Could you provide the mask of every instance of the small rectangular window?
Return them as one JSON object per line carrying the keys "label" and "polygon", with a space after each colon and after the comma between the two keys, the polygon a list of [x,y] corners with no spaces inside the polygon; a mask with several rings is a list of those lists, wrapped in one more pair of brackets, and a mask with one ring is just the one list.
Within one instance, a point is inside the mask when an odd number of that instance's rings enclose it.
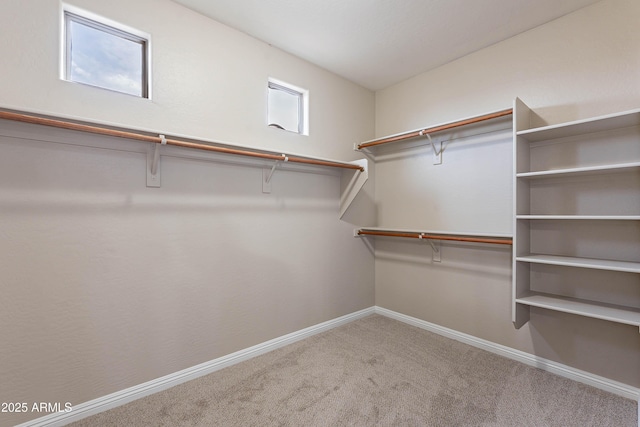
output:
{"label": "small rectangular window", "polygon": [[301,134],[308,135],[308,91],[286,84],[286,83],[269,79],[268,84],[268,104],[267,109],[269,126]]}
{"label": "small rectangular window", "polygon": [[145,98],[149,98],[148,57],[148,39],[87,17],[65,10],[64,15],[65,30],[64,75],[65,80],[99,87]]}

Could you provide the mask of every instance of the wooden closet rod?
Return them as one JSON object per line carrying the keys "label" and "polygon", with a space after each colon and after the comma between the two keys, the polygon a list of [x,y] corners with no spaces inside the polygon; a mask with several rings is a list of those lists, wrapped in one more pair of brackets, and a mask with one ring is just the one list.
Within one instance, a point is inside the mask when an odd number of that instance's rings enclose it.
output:
{"label": "wooden closet rod", "polygon": [[[126,131],[122,131],[95,126],[82,124],[55,119],[44,118],[25,114],[2,111],[0,111],[0,119],[10,120],[34,124],[98,134],[155,143],[163,143],[162,137]],[[236,149],[183,141],[167,138],[165,144],[183,147],[229,154],[260,158],[265,159],[332,167],[364,171],[363,167],[353,164],[343,163],[314,159],[299,157],[265,153]]]}
{"label": "wooden closet rod", "polygon": [[359,230],[358,235],[386,236],[389,237],[398,237],[422,239],[444,240],[465,242],[484,243],[493,244],[512,245],[512,239],[510,238],[498,239],[492,238],[472,237],[448,235],[437,235],[425,233],[413,232],[415,233],[403,232],[371,231],[369,230]]}
{"label": "wooden closet rod", "polygon": [[454,122],[449,123],[428,128],[422,130],[409,132],[397,135],[359,144],[356,148],[360,149],[379,145],[423,136],[426,134],[430,134],[463,126],[510,115],[513,113],[513,109],[507,109],[501,111]]}

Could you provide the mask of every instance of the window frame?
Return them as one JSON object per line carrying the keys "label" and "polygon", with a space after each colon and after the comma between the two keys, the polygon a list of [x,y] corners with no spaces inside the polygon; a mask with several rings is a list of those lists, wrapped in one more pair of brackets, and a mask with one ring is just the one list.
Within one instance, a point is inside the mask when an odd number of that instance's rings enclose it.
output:
{"label": "window frame", "polygon": [[[63,30],[62,45],[61,78],[66,81],[107,90],[144,99],[151,99],[151,68],[150,45],[151,41],[149,35],[140,31],[125,26],[116,22],[68,5],[64,5],[62,12],[62,20]],[[141,90],[140,94],[134,94],[103,86],[73,80],[71,76],[72,54],[72,40],[70,26],[72,22],[91,28],[122,39],[139,44],[142,48],[141,61]]]}
{"label": "window frame", "polygon": [[296,96],[298,100],[297,104],[298,122],[297,131],[281,128],[284,130],[302,135],[308,135],[308,90],[300,88],[276,79],[269,78],[267,88],[267,125],[273,127],[274,124],[269,123],[269,108],[270,104],[269,95],[270,94],[269,90],[277,90]]}

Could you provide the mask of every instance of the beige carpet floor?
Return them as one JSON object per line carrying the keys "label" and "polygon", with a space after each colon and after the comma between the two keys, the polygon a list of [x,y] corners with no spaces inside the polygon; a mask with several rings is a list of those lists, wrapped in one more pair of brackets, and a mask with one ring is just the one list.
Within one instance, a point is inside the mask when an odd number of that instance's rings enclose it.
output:
{"label": "beige carpet floor", "polygon": [[192,381],[72,424],[72,426],[451,426],[587,426],[638,427],[637,403],[599,390],[378,315],[372,315]]}

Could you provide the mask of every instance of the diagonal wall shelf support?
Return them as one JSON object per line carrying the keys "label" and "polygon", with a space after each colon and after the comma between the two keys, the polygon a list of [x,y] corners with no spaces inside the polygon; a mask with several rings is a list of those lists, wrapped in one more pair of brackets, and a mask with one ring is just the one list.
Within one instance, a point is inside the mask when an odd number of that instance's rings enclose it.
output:
{"label": "diagonal wall shelf support", "polygon": [[[266,194],[271,193],[271,180],[281,160],[276,160],[273,165],[270,169],[267,168],[263,169],[262,184],[262,192]],[[282,154],[282,162],[288,162],[289,158],[284,154]]]}
{"label": "diagonal wall shelf support", "polygon": [[360,167],[357,169],[350,169],[352,170],[343,169],[341,177],[341,187],[340,212],[339,217],[342,218],[368,179],[368,174],[369,164],[367,159],[361,159],[349,163]]}

